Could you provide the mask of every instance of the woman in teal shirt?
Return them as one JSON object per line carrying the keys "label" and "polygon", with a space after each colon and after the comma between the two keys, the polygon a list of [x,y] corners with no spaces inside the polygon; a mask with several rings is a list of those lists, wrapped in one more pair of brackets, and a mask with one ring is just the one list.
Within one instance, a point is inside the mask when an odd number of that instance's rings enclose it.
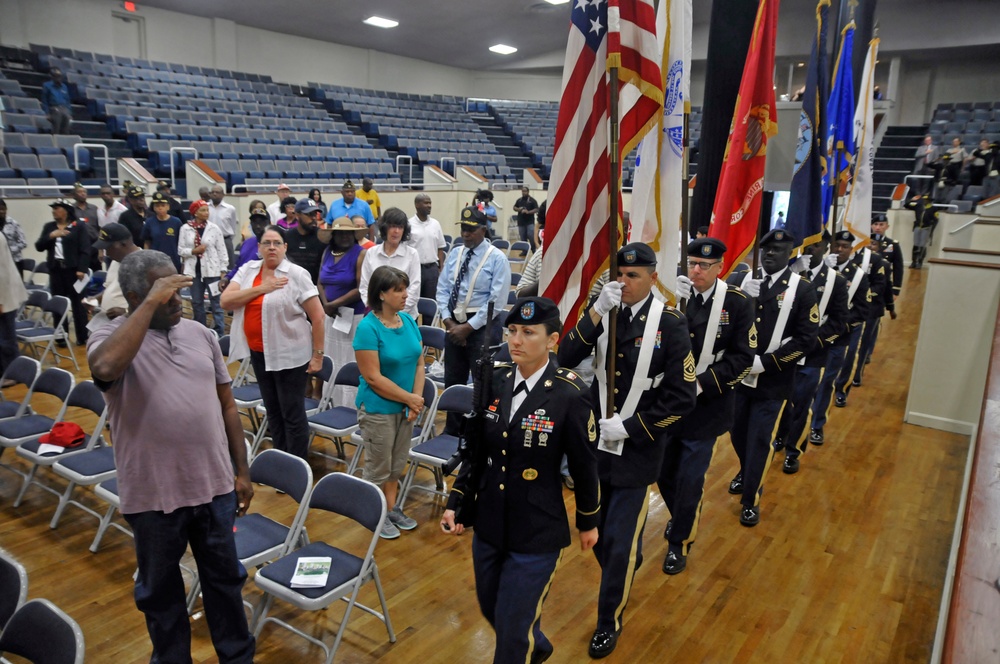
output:
{"label": "woman in teal shirt", "polygon": [[353,343],[361,378],[356,401],[359,412],[358,419],[365,446],[364,478],[382,487],[388,510],[380,535],[387,539],[399,538],[401,530],[410,530],[416,527],[416,521],[406,516],[396,504],[398,483],[407,462],[414,423],[424,406],[422,394],[425,379],[421,336],[416,321],[404,311],[409,283],[408,274],[396,268],[382,265],[373,272],[369,282],[368,305],[371,310],[357,326]]}

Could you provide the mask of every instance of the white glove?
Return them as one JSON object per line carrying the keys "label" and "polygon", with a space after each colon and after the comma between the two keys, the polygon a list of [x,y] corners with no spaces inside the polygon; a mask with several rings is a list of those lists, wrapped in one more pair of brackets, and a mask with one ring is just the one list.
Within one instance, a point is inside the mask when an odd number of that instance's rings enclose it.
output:
{"label": "white glove", "polygon": [[806,271],[810,268],[810,257],[806,255],[802,255],[795,260],[791,267],[791,270],[796,273],[800,274]]}
{"label": "white glove", "polygon": [[624,426],[620,416],[617,412],[611,418],[599,420],[600,432],[601,438],[608,441],[623,440],[627,438],[628,434]]}
{"label": "white glove", "polygon": [[675,293],[678,299],[688,299],[692,293],[693,282],[687,277],[680,274],[677,278],[675,288]]}
{"label": "white glove", "polygon": [[612,310],[611,309],[620,305],[622,297],[622,293],[623,283],[615,281],[610,281],[604,285],[594,305],[594,310],[602,317]]}
{"label": "white glove", "polygon": [[750,375],[756,375],[760,374],[764,372],[764,367],[761,360],[759,356],[754,356],[753,364],[750,370]]}
{"label": "white glove", "polygon": [[838,262],[839,257],[835,254],[829,254],[824,257],[825,263],[829,268],[836,269]]}
{"label": "white glove", "polygon": [[762,280],[756,279],[750,279],[743,282],[742,290],[748,295],[753,298],[759,297]]}

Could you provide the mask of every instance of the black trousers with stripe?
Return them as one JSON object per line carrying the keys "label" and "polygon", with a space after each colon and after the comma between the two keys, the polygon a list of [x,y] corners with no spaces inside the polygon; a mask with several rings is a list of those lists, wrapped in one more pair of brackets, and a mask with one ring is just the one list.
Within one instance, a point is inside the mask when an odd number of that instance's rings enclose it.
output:
{"label": "black trousers with stripe", "polygon": [[672,522],[669,544],[670,549],[686,556],[695,539],[700,519],[705,479],[715,450],[716,438],[700,439],[683,438],[679,436],[668,436],[663,463],[657,485],[671,516]]}
{"label": "black trousers with stripe", "polygon": [[604,481],[600,481],[601,498],[599,530],[599,540],[594,548],[595,556],[602,569],[599,597],[597,629],[604,631],[615,631],[621,628],[623,612],[627,603],[635,573],[642,562],[642,536],[649,505],[649,490],[648,486],[636,487],[615,487]]}

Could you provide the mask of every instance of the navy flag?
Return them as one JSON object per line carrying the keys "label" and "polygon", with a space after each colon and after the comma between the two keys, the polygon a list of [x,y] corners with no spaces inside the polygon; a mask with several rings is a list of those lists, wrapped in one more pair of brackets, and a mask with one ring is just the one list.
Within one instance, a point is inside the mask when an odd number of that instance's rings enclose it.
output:
{"label": "navy flag", "polygon": [[820,240],[824,224],[824,182],[827,178],[827,134],[826,101],[829,96],[829,86],[826,43],[827,21],[831,0],[819,0],[816,9],[816,29],[809,64],[799,123],[795,166],[790,188],[790,197],[786,228],[793,236],[800,239],[803,247]]}
{"label": "navy flag", "polygon": [[837,221],[829,218],[834,198],[849,179],[855,154],[854,135],[854,117],[855,111],[852,60],[855,25],[852,20],[841,32],[841,42],[833,78],[833,86],[827,107],[828,135],[828,176],[825,180],[824,197],[824,210],[825,226],[833,232],[837,226]]}

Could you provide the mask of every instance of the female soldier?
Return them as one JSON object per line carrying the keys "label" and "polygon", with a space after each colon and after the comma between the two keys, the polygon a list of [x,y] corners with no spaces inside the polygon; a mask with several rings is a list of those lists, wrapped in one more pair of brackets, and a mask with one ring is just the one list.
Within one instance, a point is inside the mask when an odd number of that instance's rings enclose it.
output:
{"label": "female soldier", "polygon": [[481,610],[496,632],[494,663],[546,661],[554,649],[540,629],[540,609],[552,581],[563,548],[571,542],[563,497],[560,466],[563,453],[568,455],[570,469],[576,481],[577,526],[582,550],[589,550],[597,541],[599,500],[595,453],[597,433],[586,386],[573,372],[556,367],[548,355],[558,341],[561,328],[558,308],[549,298],[519,298],[507,319],[509,351],[515,367],[500,364],[494,374],[492,402],[481,416],[485,418],[485,434],[482,440],[470,440],[471,445],[482,445],[471,464],[456,481],[440,524],[446,534],[460,535],[466,526],[474,527],[473,556],[477,595]]}

